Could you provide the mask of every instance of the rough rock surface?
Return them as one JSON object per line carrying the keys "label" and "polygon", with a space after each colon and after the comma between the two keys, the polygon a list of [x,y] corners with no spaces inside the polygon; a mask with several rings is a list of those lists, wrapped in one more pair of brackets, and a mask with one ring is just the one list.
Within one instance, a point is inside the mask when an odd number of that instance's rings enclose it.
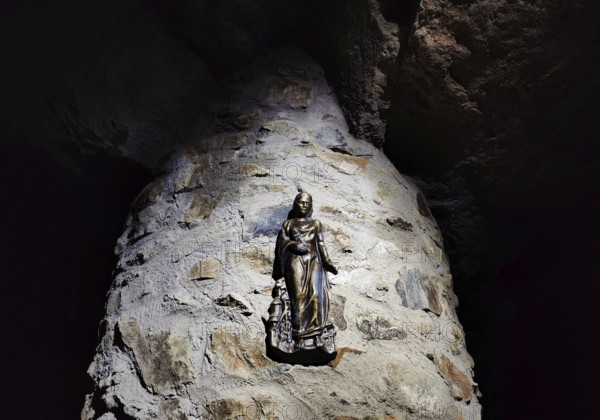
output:
{"label": "rough rock surface", "polygon": [[[444,174],[453,169],[476,184],[476,193],[500,206],[507,199],[529,199],[537,180],[552,176],[556,169],[567,175],[556,160],[565,157],[555,149],[565,147],[563,139],[574,130],[596,132],[588,106],[594,105],[600,86],[600,75],[598,71],[600,38],[596,25],[600,12],[597,2],[581,0],[566,3],[555,0],[541,1],[505,0],[354,0],[350,1],[314,2],[315,14],[310,14],[306,21],[313,21],[305,41],[319,58],[335,88],[352,132],[378,145],[385,145],[387,150],[402,166],[423,176]],[[584,147],[580,146],[569,151],[577,156]],[[528,163],[534,159],[545,162],[534,167]],[[585,139],[577,139],[583,145],[593,145]],[[575,122],[586,127],[572,127]]]}
{"label": "rough rock surface", "polygon": [[386,93],[388,77],[397,71],[402,38],[401,29],[398,23],[386,15],[391,7],[395,12],[398,8],[401,14],[409,14],[413,2],[404,0],[392,2],[376,0],[363,0],[341,1],[336,0],[326,2],[312,1],[315,13],[307,17],[307,21],[312,21],[316,31],[307,31],[306,41],[310,48],[319,58],[328,72],[328,77],[334,86],[352,133],[358,137],[366,139],[381,148],[384,142],[386,126],[383,114],[391,105]]}
{"label": "rough rock surface", "polygon": [[[481,0],[475,1],[422,0],[416,10],[415,19],[395,70],[388,74],[388,88],[385,93],[393,102],[387,119],[392,122],[387,132],[390,151],[412,151],[413,164],[399,157],[403,165],[412,170],[419,168],[422,176],[442,174],[451,171],[467,180],[481,201],[490,202],[501,208],[510,207],[517,200],[532,202],[543,200],[548,203],[558,198],[550,193],[552,186],[540,187],[539,180],[556,180],[580,168],[582,177],[589,168],[581,167],[582,159],[575,167],[569,159],[580,159],[586,144],[592,146],[586,139],[578,139],[579,145],[572,148],[564,145],[564,138],[576,132],[596,132],[588,116],[600,89],[599,56],[600,36],[595,28],[600,11],[596,2],[581,0],[566,3],[554,0],[546,1]],[[569,149],[569,157],[560,151]],[[538,165],[528,163],[535,159]]]}
{"label": "rough rock surface", "polygon": [[[352,132],[366,135],[372,143],[380,145],[400,170],[414,176],[441,228],[456,282],[455,289],[463,305],[459,314],[469,337],[469,348],[478,365],[479,380],[484,393],[484,406],[490,416],[511,417],[534,404],[521,394],[535,381],[514,380],[530,367],[507,361],[520,351],[520,340],[515,339],[511,351],[504,350],[505,332],[499,333],[512,313],[521,313],[519,326],[532,303],[555,299],[546,290],[543,299],[532,282],[537,277],[541,283],[553,275],[543,274],[547,263],[540,261],[532,272],[512,273],[510,281],[500,279],[499,274],[534,237],[554,237],[550,232],[598,197],[598,141],[600,130],[597,120],[600,92],[600,3],[592,0],[561,1],[555,0],[451,0],[377,1],[321,2],[321,26],[330,28],[312,44],[334,85]],[[530,247],[553,254],[552,245],[569,239],[555,239],[551,242],[542,240]],[[500,289],[514,281],[509,298],[498,299]],[[507,397],[507,389],[522,384],[517,397]],[[379,121],[385,122],[385,139],[370,127],[379,127]],[[389,54],[394,41],[400,44],[396,59]],[[522,257],[522,266],[535,266],[529,257]],[[520,301],[518,310],[510,302],[514,299]],[[587,228],[581,228],[582,236],[587,237]],[[554,395],[569,394],[564,389]],[[361,9],[369,12],[351,13]]]}
{"label": "rough rock surface", "polygon": [[[412,180],[398,173],[380,150],[351,136],[338,103],[325,82],[321,68],[296,50],[286,50],[257,61],[243,83],[237,77],[223,83],[222,110],[217,116],[227,129],[190,139],[186,146],[174,150],[157,179],[138,196],[117,246],[119,260],[100,331],[100,343],[89,371],[96,389],[86,398],[82,419],[147,418],[311,418],[479,418],[478,390],[473,380],[473,366],[455,310],[457,303],[439,231]],[[271,300],[271,267],[276,235],[299,186],[313,195],[315,217],[323,222],[328,250],[340,273],[332,278],[332,320],[337,327],[338,358],[324,366],[301,366],[274,362],[266,356],[264,317]]]}

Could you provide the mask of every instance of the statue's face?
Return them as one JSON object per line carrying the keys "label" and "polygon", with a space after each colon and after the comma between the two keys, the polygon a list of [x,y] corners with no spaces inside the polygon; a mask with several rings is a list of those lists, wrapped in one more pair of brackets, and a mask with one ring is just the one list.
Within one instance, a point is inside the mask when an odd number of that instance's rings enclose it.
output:
{"label": "statue's face", "polygon": [[303,217],[305,217],[309,215],[312,209],[312,199],[310,195],[306,194],[302,194],[295,200],[296,209],[299,215]]}

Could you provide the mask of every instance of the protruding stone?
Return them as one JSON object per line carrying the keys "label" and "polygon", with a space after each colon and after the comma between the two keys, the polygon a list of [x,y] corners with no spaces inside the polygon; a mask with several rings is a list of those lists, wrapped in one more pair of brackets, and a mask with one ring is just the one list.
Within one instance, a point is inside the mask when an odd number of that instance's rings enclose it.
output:
{"label": "protruding stone", "polygon": [[346,297],[339,295],[332,295],[331,300],[330,317],[337,328],[342,331],[347,329],[347,322],[344,316],[345,305],[346,303]]}
{"label": "protruding stone", "polygon": [[139,368],[141,382],[151,393],[161,393],[168,388],[180,386],[190,380],[190,362],[187,352],[189,345],[183,337],[171,336],[167,331],[161,331],[143,334],[136,319],[132,318],[116,325],[115,341],[133,351],[134,362]]}
{"label": "protruding stone", "polygon": [[267,358],[265,354],[265,348],[264,337],[260,333],[261,331],[250,330],[239,324],[227,324],[221,326],[212,332],[211,339],[210,351],[223,362],[227,371],[232,375],[238,376],[240,375],[244,376],[256,370],[265,368],[269,366],[274,366],[275,362]]}
{"label": "protruding stone", "polygon": [[221,262],[217,259],[213,258],[206,258],[192,265],[188,271],[188,278],[191,280],[206,280],[218,278],[221,272],[222,266]]}
{"label": "protruding stone", "polygon": [[337,215],[341,215],[342,213],[342,211],[337,208],[337,207],[329,205],[322,205],[321,207],[320,205],[320,210],[324,212]]}
{"label": "protruding stone", "polygon": [[287,137],[293,137],[299,134],[299,130],[287,121],[283,120],[276,120],[272,121],[266,123],[261,126],[261,130],[267,131],[276,134]]}
{"label": "protruding stone", "polygon": [[244,240],[249,240],[250,236],[246,236],[247,231],[252,237],[265,236],[276,236],[280,228],[283,221],[286,220],[288,213],[290,210],[289,206],[283,205],[273,206],[263,208],[259,211],[253,212],[245,216],[244,220],[246,228],[244,230]]}
{"label": "protruding stone", "polygon": [[222,149],[230,149],[237,150],[244,146],[247,142],[249,137],[247,133],[235,133],[231,134],[227,134],[223,136]]}
{"label": "protruding stone", "polygon": [[271,175],[271,171],[259,165],[252,163],[244,163],[240,168],[240,175],[247,177],[265,177]]}
{"label": "protruding stone", "polygon": [[333,127],[329,125],[321,126],[317,131],[310,133],[314,138],[317,143],[322,146],[329,149],[336,148],[346,148],[348,144],[344,135],[338,128]]}
{"label": "protruding stone", "polygon": [[368,162],[367,158],[354,156],[333,152],[323,152],[320,156],[325,162],[329,164],[339,172],[348,175],[357,175],[363,171]]}
{"label": "protruding stone", "polygon": [[203,303],[199,302],[198,300],[193,298],[188,295],[175,293],[171,293],[163,296],[163,302],[172,302],[181,307],[192,310],[202,308]]}
{"label": "protruding stone", "polygon": [[243,251],[234,251],[227,256],[234,261],[238,262],[241,261],[249,266],[256,271],[262,274],[271,274],[273,266],[273,260],[270,252],[272,247],[267,246],[263,247],[253,246],[248,246],[243,249]]}
{"label": "protruding stone", "polygon": [[80,415],[81,420],[92,420],[96,418],[96,414],[95,410],[93,406],[93,401],[92,396],[88,394],[85,398],[85,403]]}
{"label": "protruding stone", "polygon": [[464,334],[461,328],[457,324],[452,322],[445,327],[443,337],[448,343],[450,347],[451,352],[455,355],[460,355],[465,348],[465,339]]}
{"label": "protruding stone", "polygon": [[252,397],[241,395],[239,397],[222,399],[210,402],[206,407],[209,420],[232,419],[250,419],[273,420],[280,418],[280,414],[282,409],[272,398],[265,396]]}
{"label": "protruding stone", "polygon": [[341,254],[353,252],[353,243],[351,238],[345,233],[341,229],[333,230],[329,228],[325,228],[325,235],[326,239],[331,245],[328,246],[329,256],[334,261],[340,258]]}
{"label": "protruding stone", "polygon": [[135,256],[137,264],[143,264],[149,260],[150,256],[150,252],[147,250],[143,250],[139,252]]}
{"label": "protruding stone", "polygon": [[360,331],[364,333],[367,340],[390,340],[397,339],[402,340],[407,337],[406,331],[399,325],[395,325],[389,320],[383,317],[367,318],[357,317],[357,325]]}
{"label": "protruding stone", "polygon": [[193,190],[202,186],[202,176],[209,166],[209,160],[207,156],[205,156],[195,164],[182,172],[174,182],[174,193],[180,193]]}
{"label": "protruding stone", "polygon": [[217,199],[205,194],[195,193],[193,197],[192,203],[189,209],[184,216],[184,223],[191,223],[206,219],[209,217],[216,205]]}
{"label": "protruding stone", "polygon": [[177,399],[172,399],[170,400],[162,401],[159,406],[158,413],[158,418],[162,420],[188,420],[188,416],[183,412],[180,406],[180,401]]}
{"label": "protruding stone", "polygon": [[386,221],[390,226],[397,227],[405,231],[412,231],[413,226],[411,223],[404,220],[400,217],[396,217],[394,218],[387,218]]}
{"label": "protruding stone", "polygon": [[405,270],[401,278],[396,281],[395,286],[397,292],[401,299],[403,306],[412,309],[420,309],[430,311],[440,316],[442,309],[438,295],[437,289],[428,277],[418,269],[413,268]]}
{"label": "protruding stone", "polygon": [[273,106],[283,106],[287,105],[291,108],[306,108],[312,103],[312,90],[310,87],[301,85],[293,80],[286,78],[276,78],[271,80],[266,84],[267,91],[262,100],[262,105]]}
{"label": "protruding stone", "polygon": [[467,375],[460,371],[460,369],[446,356],[442,354],[438,357],[435,357],[434,361],[440,373],[448,383],[452,396],[456,399],[468,401],[473,397],[473,386]]}
{"label": "protruding stone", "polygon": [[163,191],[163,186],[161,182],[157,180],[148,184],[136,198],[132,205],[132,212],[139,212],[152,204],[156,203]]}
{"label": "protruding stone", "polygon": [[422,216],[428,218],[432,218],[432,215],[423,195],[421,192],[418,192],[416,196],[418,210],[421,215]]}
{"label": "protruding stone", "polygon": [[227,295],[219,298],[215,300],[215,303],[220,306],[223,306],[231,308],[240,312],[244,315],[249,316],[254,312],[251,305],[240,295],[236,293],[231,293]]}

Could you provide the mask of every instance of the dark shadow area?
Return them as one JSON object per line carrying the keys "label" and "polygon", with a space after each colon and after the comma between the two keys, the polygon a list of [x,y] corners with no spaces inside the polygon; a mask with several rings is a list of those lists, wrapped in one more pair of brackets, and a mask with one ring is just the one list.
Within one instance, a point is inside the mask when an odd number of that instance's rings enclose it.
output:
{"label": "dark shadow area", "polygon": [[596,264],[600,229],[595,219],[600,212],[600,191],[596,188],[582,188],[576,198],[558,207],[539,211],[527,209],[514,212],[511,216],[511,223],[532,227],[534,235],[519,251],[515,257],[503,264],[493,282],[491,307],[496,309],[495,317],[498,328],[496,343],[496,383],[497,395],[490,395],[490,401],[496,401],[488,418],[509,419],[548,418],[556,419],[589,417],[591,409],[581,401],[593,401],[595,389],[591,381],[600,371],[592,356],[595,352],[595,326],[597,299],[600,289]]}
{"label": "dark shadow area", "polygon": [[431,177],[435,179],[443,177],[461,157],[461,152],[464,144],[458,144],[454,141],[441,141],[438,134],[444,127],[436,127],[420,124],[414,116],[399,110],[396,104],[392,103],[391,107],[384,114],[387,123],[386,128],[386,141],[383,146],[384,153],[390,158],[401,172],[408,175],[426,178]]}
{"label": "dark shadow area", "polygon": [[[600,209],[600,155],[597,143],[600,133],[597,117],[600,107],[600,61],[597,55],[577,44],[581,39],[573,38],[569,43],[589,55],[571,64],[560,88],[542,87],[526,101],[517,103],[522,129],[518,136],[508,137],[495,150],[492,127],[482,127],[492,142],[469,142],[468,127],[463,135],[428,120],[435,115],[419,115],[394,103],[386,115],[387,127],[384,151],[400,171],[415,177],[442,232],[459,302],[458,315],[465,331],[467,348],[475,362],[475,378],[483,395],[481,401],[486,419],[511,419],[583,417],[586,409],[581,402],[591,397],[590,380],[600,371],[589,357],[585,342],[589,342],[596,297],[600,289],[595,265],[600,230],[595,219]],[[507,104],[489,103],[490,112],[507,112]]]}
{"label": "dark shadow area", "polygon": [[586,408],[580,402],[593,397],[589,382],[600,370],[591,360],[585,343],[591,339],[596,297],[600,291],[596,263],[600,230],[596,221],[600,208],[600,183],[598,147],[595,143],[599,133],[596,118],[598,110],[598,67],[591,66],[580,70],[580,77],[562,89],[559,96],[537,108],[531,108],[525,137],[520,137],[521,145],[511,144],[505,161],[494,168],[464,164],[471,158],[477,163],[477,153],[465,157],[452,152],[463,150],[440,131],[436,135],[426,128],[415,125],[409,116],[389,113],[387,140],[384,150],[400,171],[412,175],[423,192],[442,233],[454,280],[454,289],[459,299],[458,315],[465,332],[467,348],[475,362],[475,378],[483,395],[481,401],[486,419],[511,419],[585,417]]}
{"label": "dark shadow area", "polygon": [[431,211],[441,229],[454,280],[454,289],[459,299],[458,315],[465,332],[467,348],[475,362],[475,378],[483,395],[481,399],[485,419],[511,419],[548,418],[585,417],[586,408],[579,401],[593,397],[589,381],[600,371],[590,358],[596,302],[600,290],[596,264],[600,229],[595,219],[600,210],[600,189],[591,182],[576,184],[570,177],[552,185],[558,190],[565,187],[573,193],[562,201],[542,206],[516,205],[502,211],[476,200],[463,185],[453,187],[451,180],[441,188],[439,182],[417,180],[428,200]]}
{"label": "dark shadow area", "polygon": [[418,6],[419,0],[381,0],[380,3],[381,12],[386,20],[397,23],[401,27],[410,26],[414,19],[417,6]]}
{"label": "dark shadow area", "polygon": [[180,0],[175,1],[165,0],[143,0],[156,14],[164,24],[170,35],[177,39],[206,62],[213,77],[221,79],[247,67],[253,59],[271,49],[289,45],[301,44],[306,32],[305,25],[310,9],[303,3],[290,0],[234,0],[208,1]]}
{"label": "dark shadow area", "polygon": [[4,370],[1,417],[5,419],[66,419],[79,418],[85,394],[92,386],[86,371],[93,358],[98,339],[97,329],[104,312],[105,296],[112,279],[111,272],[115,266],[114,245],[121,232],[130,203],[150,176],[147,172],[123,160],[102,156],[88,156],[79,161],[82,173],[76,174],[59,166],[31,149],[13,146],[2,148],[1,180],[4,199],[1,214],[3,238],[2,254],[5,289],[2,307],[2,320],[4,336],[2,354]]}

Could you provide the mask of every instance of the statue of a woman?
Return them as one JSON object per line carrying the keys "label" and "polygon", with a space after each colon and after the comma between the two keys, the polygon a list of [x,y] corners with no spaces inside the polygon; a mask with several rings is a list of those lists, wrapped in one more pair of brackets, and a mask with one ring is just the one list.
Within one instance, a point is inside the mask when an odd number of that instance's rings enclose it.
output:
{"label": "statue of a woman", "polygon": [[273,295],[274,299],[270,307],[269,344],[274,348],[286,353],[292,353],[302,350],[321,350],[328,354],[336,353],[334,340],[335,332],[333,325],[327,323],[330,302],[329,295],[330,286],[327,275],[327,271],[337,275],[337,270],[330,261],[324,242],[322,224],[317,220],[312,219],[312,196],[301,191],[295,198],[293,208],[288,216],[288,220],[284,221],[277,239],[273,272],[273,277],[276,281]]}

